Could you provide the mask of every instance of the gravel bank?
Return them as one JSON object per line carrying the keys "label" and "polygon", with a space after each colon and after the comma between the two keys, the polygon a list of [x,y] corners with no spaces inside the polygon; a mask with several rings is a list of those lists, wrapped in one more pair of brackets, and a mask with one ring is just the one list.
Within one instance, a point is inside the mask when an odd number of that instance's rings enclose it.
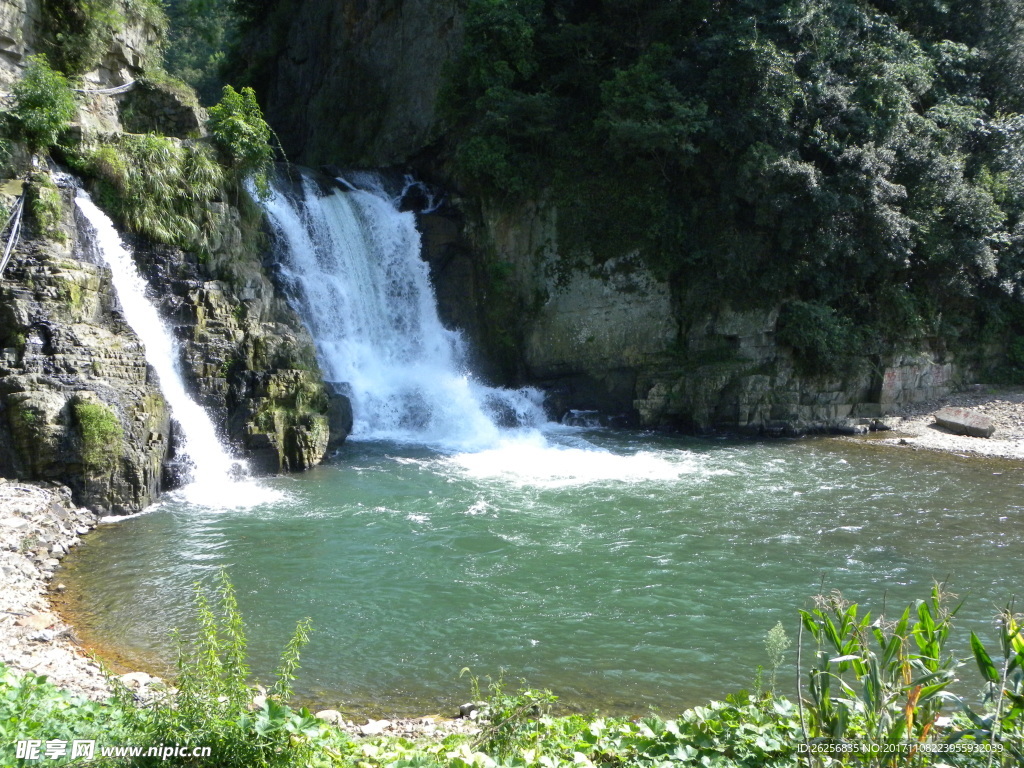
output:
{"label": "gravel bank", "polygon": [[[969,390],[938,400],[910,405],[894,412],[885,422],[893,429],[892,437],[887,437],[879,442],[896,446],[933,450],[963,455],[973,455],[1024,460],[1024,388],[993,390],[979,385]],[[957,435],[937,425],[934,418],[935,411],[947,406],[970,408],[988,417],[997,428],[991,439]]]}
{"label": "gravel bank", "polygon": [[57,685],[74,693],[99,701],[110,694],[97,664],[83,655],[80,647],[74,641],[73,632],[54,611],[47,596],[50,580],[63,555],[97,524],[97,517],[87,509],[75,507],[71,502],[69,490],[65,487],[30,484],[0,478],[0,659],[12,669],[44,675]]}

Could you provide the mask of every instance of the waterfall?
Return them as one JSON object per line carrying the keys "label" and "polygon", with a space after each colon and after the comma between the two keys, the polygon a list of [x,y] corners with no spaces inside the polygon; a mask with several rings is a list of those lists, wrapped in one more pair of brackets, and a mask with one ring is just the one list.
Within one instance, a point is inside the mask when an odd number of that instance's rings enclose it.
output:
{"label": "waterfall", "polygon": [[444,327],[439,318],[427,266],[420,256],[420,239],[412,212],[401,212],[377,184],[367,189],[326,190],[306,176],[294,193],[275,189],[265,207],[283,246],[282,273],[298,311],[313,335],[326,379],[340,384],[353,403],[354,439],[380,439],[426,444],[454,450],[479,450],[496,444],[509,429],[535,427],[545,423],[540,393],[533,389],[511,390],[488,387],[474,379],[466,364],[466,346],[460,333]]}
{"label": "waterfall", "polygon": [[126,248],[112,222],[92,201],[86,192],[78,190],[75,202],[94,230],[92,234],[98,254],[111,271],[113,285],[125,319],[143,343],[147,363],[156,371],[161,391],[170,408],[181,438],[178,452],[185,455],[191,464],[189,482],[181,492],[189,502],[209,507],[229,507],[250,506],[266,498],[266,492],[254,483],[237,480],[248,471],[244,463],[231,457],[221,443],[209,414],[189,396],[178,368],[178,350],[173,336],[146,295],[147,283],[137,270],[131,254]]}

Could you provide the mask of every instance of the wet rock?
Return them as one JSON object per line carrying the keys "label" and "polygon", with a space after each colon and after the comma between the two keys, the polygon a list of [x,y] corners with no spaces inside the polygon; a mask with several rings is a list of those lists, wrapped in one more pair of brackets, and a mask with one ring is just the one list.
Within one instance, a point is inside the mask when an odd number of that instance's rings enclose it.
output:
{"label": "wet rock", "polygon": [[15,622],[16,626],[24,627],[29,629],[38,630],[42,630],[51,627],[57,623],[59,619],[54,613],[37,613],[19,619]]}
{"label": "wet rock", "polygon": [[137,689],[149,685],[158,679],[144,672],[131,672],[119,676],[119,680],[127,687]]}
{"label": "wet rock", "polygon": [[870,430],[870,425],[851,420],[845,420],[845,421],[835,425],[833,431],[838,434],[845,435],[860,435],[867,434]]}

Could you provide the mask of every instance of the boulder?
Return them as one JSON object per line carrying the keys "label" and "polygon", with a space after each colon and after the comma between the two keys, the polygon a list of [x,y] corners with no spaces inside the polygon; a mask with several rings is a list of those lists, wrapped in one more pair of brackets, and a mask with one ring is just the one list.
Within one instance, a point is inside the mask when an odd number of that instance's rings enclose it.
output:
{"label": "boulder", "polygon": [[987,438],[991,437],[995,431],[995,426],[989,418],[975,411],[963,408],[948,407],[941,409],[935,413],[936,423],[948,430],[956,434]]}
{"label": "boulder", "polygon": [[392,724],[390,720],[385,719],[379,720],[369,719],[367,723],[359,727],[359,733],[364,736],[378,735],[384,732],[390,728]]}

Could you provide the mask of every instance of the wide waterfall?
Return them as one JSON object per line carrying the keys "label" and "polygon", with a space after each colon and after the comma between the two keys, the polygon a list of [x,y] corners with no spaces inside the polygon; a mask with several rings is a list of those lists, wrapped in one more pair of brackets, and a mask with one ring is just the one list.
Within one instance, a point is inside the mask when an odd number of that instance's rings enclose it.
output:
{"label": "wide waterfall", "polygon": [[325,191],[311,179],[303,177],[295,198],[277,189],[265,206],[286,250],[282,267],[298,310],[313,335],[326,379],[340,384],[351,398],[355,420],[353,437],[418,443],[459,450],[477,450],[495,445],[508,429],[537,427],[545,421],[538,391],[497,389],[483,385],[467,370],[465,345],[460,333],[445,328],[439,319],[427,267],[420,257],[420,240],[413,213],[401,212],[381,188]]}
{"label": "wide waterfall", "polygon": [[167,401],[180,435],[179,452],[189,460],[188,483],[182,490],[183,495],[194,504],[215,507],[248,506],[266,499],[266,493],[254,483],[237,480],[248,472],[244,462],[231,457],[222,444],[209,414],[188,395],[178,367],[179,353],[173,336],[146,295],[147,285],[109,217],[94,204],[86,192],[79,190],[76,197],[76,205],[91,225],[97,253],[111,271],[113,284],[125,318],[144,345],[147,363],[156,371],[162,393]]}

